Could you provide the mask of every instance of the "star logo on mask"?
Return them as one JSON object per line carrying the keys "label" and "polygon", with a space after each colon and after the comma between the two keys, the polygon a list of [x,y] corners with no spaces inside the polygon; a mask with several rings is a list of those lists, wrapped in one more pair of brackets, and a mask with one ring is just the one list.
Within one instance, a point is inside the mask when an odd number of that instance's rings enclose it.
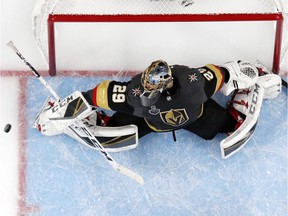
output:
{"label": "star logo on mask", "polygon": [[139,96],[141,95],[141,91],[139,86],[138,88],[136,88],[132,89],[132,93],[134,97]]}
{"label": "star logo on mask", "polygon": [[188,78],[190,82],[191,83],[197,81],[198,81],[198,75],[197,77],[196,73],[195,73],[188,75]]}

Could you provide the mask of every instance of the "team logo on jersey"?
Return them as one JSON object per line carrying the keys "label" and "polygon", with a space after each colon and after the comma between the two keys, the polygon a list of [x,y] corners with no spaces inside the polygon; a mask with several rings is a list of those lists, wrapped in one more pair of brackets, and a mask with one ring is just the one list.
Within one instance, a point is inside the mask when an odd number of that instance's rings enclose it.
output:
{"label": "team logo on jersey", "polygon": [[189,119],[188,115],[187,114],[185,109],[170,109],[172,110],[166,112],[162,112],[161,111],[160,116],[163,122],[169,125],[174,126],[178,126],[182,125],[188,121]]}
{"label": "team logo on jersey", "polygon": [[141,93],[140,86],[137,88],[132,89],[132,93],[134,97],[139,96],[140,96],[142,92]]}
{"label": "team logo on jersey", "polygon": [[197,81],[198,81],[198,75],[197,77],[196,73],[193,73],[188,75],[188,80],[189,78],[190,83]]}

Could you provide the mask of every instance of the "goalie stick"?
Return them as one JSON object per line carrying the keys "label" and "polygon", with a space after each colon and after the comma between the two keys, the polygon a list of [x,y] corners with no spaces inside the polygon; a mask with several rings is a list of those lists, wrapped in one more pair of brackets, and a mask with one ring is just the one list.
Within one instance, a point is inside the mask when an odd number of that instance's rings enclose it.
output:
{"label": "goalie stick", "polygon": [[[96,150],[97,148],[102,155],[109,163],[114,169],[122,174],[127,176],[142,185],[144,184],[144,182],[143,177],[136,173],[121,165],[116,162],[95,137],[84,124],[83,122],[78,120],[79,121],[75,121],[75,126],[74,124],[69,126],[69,128],[76,136],[75,128],[82,130],[87,136],[90,141],[95,146]],[[9,47],[17,54],[20,59],[24,61],[24,62],[38,79],[45,87],[55,98],[58,102],[62,100],[61,99],[58,95],[51,87],[41,76],[37,71],[24,57],[17,49],[12,41],[11,41],[6,45]]]}

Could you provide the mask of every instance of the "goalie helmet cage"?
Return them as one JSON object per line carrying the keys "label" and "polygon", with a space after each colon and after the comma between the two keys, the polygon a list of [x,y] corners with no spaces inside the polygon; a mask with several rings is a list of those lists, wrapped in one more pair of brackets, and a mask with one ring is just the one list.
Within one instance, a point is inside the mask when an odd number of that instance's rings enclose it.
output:
{"label": "goalie helmet cage", "polygon": [[192,0],[122,0],[43,0],[34,8],[34,35],[38,45],[48,62],[49,68],[49,73],[52,77],[56,75],[56,65],[55,32],[54,27],[56,23],[70,23],[81,22],[88,23],[92,22],[107,23],[138,23],[161,22],[165,23],[174,22],[211,22],[256,21],[267,21],[276,22],[275,29],[275,36],[272,65],[272,69],[274,73],[279,73],[283,22],[282,12],[284,3],[275,0]]}

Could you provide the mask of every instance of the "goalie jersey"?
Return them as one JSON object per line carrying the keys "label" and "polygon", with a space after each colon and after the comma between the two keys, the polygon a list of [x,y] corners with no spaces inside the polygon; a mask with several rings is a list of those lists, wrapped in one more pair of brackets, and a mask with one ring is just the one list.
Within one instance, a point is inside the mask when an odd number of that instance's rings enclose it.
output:
{"label": "goalie jersey", "polygon": [[106,109],[133,115],[143,117],[150,128],[154,131],[158,132],[176,130],[184,127],[192,123],[203,114],[203,103],[208,100],[211,96],[221,88],[225,77],[225,72],[220,68],[212,64],[208,64],[203,67],[197,68],[190,68],[186,66],[178,65],[170,66],[173,77],[173,87],[162,92],[156,103],[148,107],[141,105],[140,96],[143,92],[143,87],[141,83],[141,74],[134,76],[129,82],[109,81],[103,81],[94,88],[84,93],[89,103],[95,106]]}

